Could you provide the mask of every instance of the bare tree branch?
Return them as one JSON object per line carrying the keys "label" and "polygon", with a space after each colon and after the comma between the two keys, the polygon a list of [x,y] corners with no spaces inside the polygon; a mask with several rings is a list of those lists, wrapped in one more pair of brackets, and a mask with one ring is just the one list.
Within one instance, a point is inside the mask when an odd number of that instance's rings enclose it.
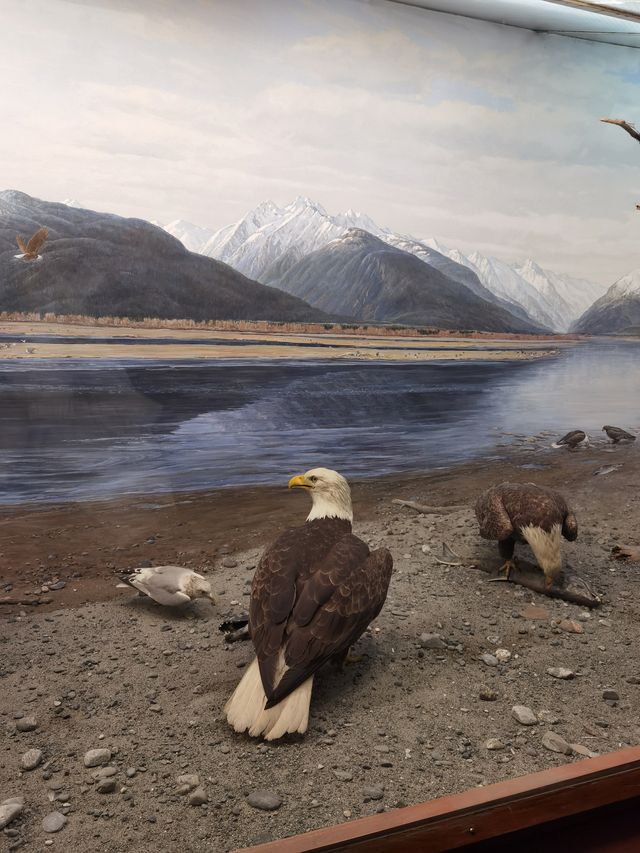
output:
{"label": "bare tree branch", "polygon": [[612,119],[604,118],[599,121],[607,123],[618,126],[622,128],[637,141],[640,142],[640,134],[633,125],[628,122],[624,120],[618,119]]}

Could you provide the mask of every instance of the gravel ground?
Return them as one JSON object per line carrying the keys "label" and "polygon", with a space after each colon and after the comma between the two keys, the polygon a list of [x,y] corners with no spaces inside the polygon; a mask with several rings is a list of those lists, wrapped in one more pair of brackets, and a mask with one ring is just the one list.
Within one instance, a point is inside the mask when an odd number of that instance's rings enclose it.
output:
{"label": "gravel ground", "polygon": [[[528,773],[640,742],[639,565],[611,560],[611,546],[640,542],[637,449],[599,446],[579,454],[539,451],[535,471],[522,443],[498,459],[443,472],[355,485],[356,532],[373,546],[385,544],[394,554],[395,569],[385,609],[355,649],[363,660],[340,671],[328,667],[316,678],[308,735],[268,745],[231,732],[220,709],[253,656],[249,642],[227,645],[217,627],[223,617],[247,607],[249,585],[261,548],[280,527],[305,516],[303,500],[257,489],[254,525],[249,510],[227,541],[203,527],[198,508],[216,506],[220,496],[203,496],[172,517],[178,530],[151,509],[130,513],[136,531],[163,537],[162,551],[150,543],[112,544],[103,529],[115,520],[103,506],[93,523],[94,547],[80,533],[88,528],[86,504],[74,538],[70,509],[5,513],[0,581],[7,595],[34,593],[34,584],[51,581],[48,607],[4,607],[0,625],[0,800],[24,798],[0,809],[0,816],[14,815],[0,835],[0,850],[52,848],[77,853],[93,851],[225,851]],[[604,597],[603,607],[593,611],[534,594],[512,584],[492,583],[477,569],[442,565],[435,560],[446,541],[466,563],[500,565],[496,547],[479,539],[471,510],[425,516],[390,503],[393,496],[435,504],[468,504],[482,487],[507,479],[559,486],[574,505],[581,526],[577,543],[564,543],[567,560]],[[221,600],[216,607],[202,600],[185,612],[170,611],[115,587],[110,566],[179,560],[209,571]],[[62,534],[53,546],[46,533],[57,511]],[[45,551],[54,546],[60,568],[54,573]],[[594,478],[593,471],[610,462],[622,467]],[[15,556],[23,546],[29,565],[21,568]],[[200,520],[192,529],[183,512],[188,510]],[[125,528],[127,512],[122,504],[116,509]],[[182,544],[172,553],[172,530]],[[186,523],[193,552],[184,545]],[[233,505],[234,492],[225,492],[224,501]],[[67,586],[55,590],[57,577]]]}

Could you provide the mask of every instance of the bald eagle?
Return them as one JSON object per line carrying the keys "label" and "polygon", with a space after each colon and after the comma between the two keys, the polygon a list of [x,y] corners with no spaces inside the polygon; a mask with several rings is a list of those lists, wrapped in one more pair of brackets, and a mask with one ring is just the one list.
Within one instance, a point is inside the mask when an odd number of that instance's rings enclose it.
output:
{"label": "bald eagle", "polygon": [[525,484],[503,483],[486,490],[478,499],[474,508],[482,538],[497,540],[500,554],[505,561],[501,570],[505,572],[508,580],[511,570],[515,568],[514,553],[516,542],[526,541],[530,546],[545,576],[545,585],[549,589],[562,568],[561,545],[561,536],[570,541],[575,541],[578,531],[576,516],[568,507],[564,498],[556,491],[530,483]]}
{"label": "bald eagle", "polygon": [[348,483],[339,473],[325,468],[316,468],[290,479],[288,487],[306,490],[312,498],[312,508],[304,525],[286,530],[265,551],[254,574],[249,609],[249,631],[257,655],[225,706],[228,723],[238,732],[248,731],[251,736],[274,740],[288,733],[304,733],[307,728],[314,673],[328,660],[343,662],[351,646],[380,612],[386,598],[393,565],[391,554],[385,548],[370,552],[369,547],[352,533],[352,506]]}
{"label": "bald eagle", "polygon": [[557,448],[565,446],[570,450],[575,450],[580,445],[588,446],[590,442],[589,437],[583,430],[571,430],[556,442],[552,444],[552,447]]}
{"label": "bald eagle", "polygon": [[622,441],[632,442],[636,440],[636,436],[618,427],[609,425],[605,425],[602,429],[607,435],[611,439],[612,443],[616,444]]}
{"label": "bald eagle", "polygon": [[27,261],[37,260],[40,256],[39,251],[44,244],[48,237],[48,228],[42,227],[31,236],[27,243],[19,234],[16,238],[17,244],[22,254],[15,256],[21,259]]}

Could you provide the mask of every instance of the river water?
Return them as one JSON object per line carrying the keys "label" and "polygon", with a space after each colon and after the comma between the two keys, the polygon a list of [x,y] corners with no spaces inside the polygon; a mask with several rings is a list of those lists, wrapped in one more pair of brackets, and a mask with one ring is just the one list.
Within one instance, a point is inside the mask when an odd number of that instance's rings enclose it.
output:
{"label": "river water", "polygon": [[348,363],[343,361],[198,360],[163,362],[145,360],[0,360],[0,504],[55,502],[206,489],[253,483],[285,483],[289,476],[317,465],[335,468],[350,477],[369,477],[396,472],[432,470],[471,458],[494,455],[502,432],[532,435],[548,429],[558,434],[579,427],[598,435],[604,422],[634,429],[640,427],[640,343],[603,341],[577,345],[550,359],[527,362]]}

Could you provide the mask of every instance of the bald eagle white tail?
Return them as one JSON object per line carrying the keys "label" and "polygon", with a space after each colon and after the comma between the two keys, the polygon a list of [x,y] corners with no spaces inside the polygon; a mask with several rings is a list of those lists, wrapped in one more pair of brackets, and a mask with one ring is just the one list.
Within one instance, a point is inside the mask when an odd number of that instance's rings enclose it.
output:
{"label": "bald eagle white tail", "polygon": [[562,568],[561,545],[562,528],[560,524],[555,524],[548,532],[539,527],[532,525],[528,525],[521,528],[521,533],[531,548],[540,567],[543,571],[549,587]]}
{"label": "bald eagle white tail", "polygon": [[226,704],[224,709],[229,723],[237,732],[247,731],[251,737],[263,737],[267,740],[274,740],[288,733],[303,733],[307,730],[313,682],[313,675],[311,676],[276,705],[265,710],[267,700],[263,687],[257,658],[255,658]]}

